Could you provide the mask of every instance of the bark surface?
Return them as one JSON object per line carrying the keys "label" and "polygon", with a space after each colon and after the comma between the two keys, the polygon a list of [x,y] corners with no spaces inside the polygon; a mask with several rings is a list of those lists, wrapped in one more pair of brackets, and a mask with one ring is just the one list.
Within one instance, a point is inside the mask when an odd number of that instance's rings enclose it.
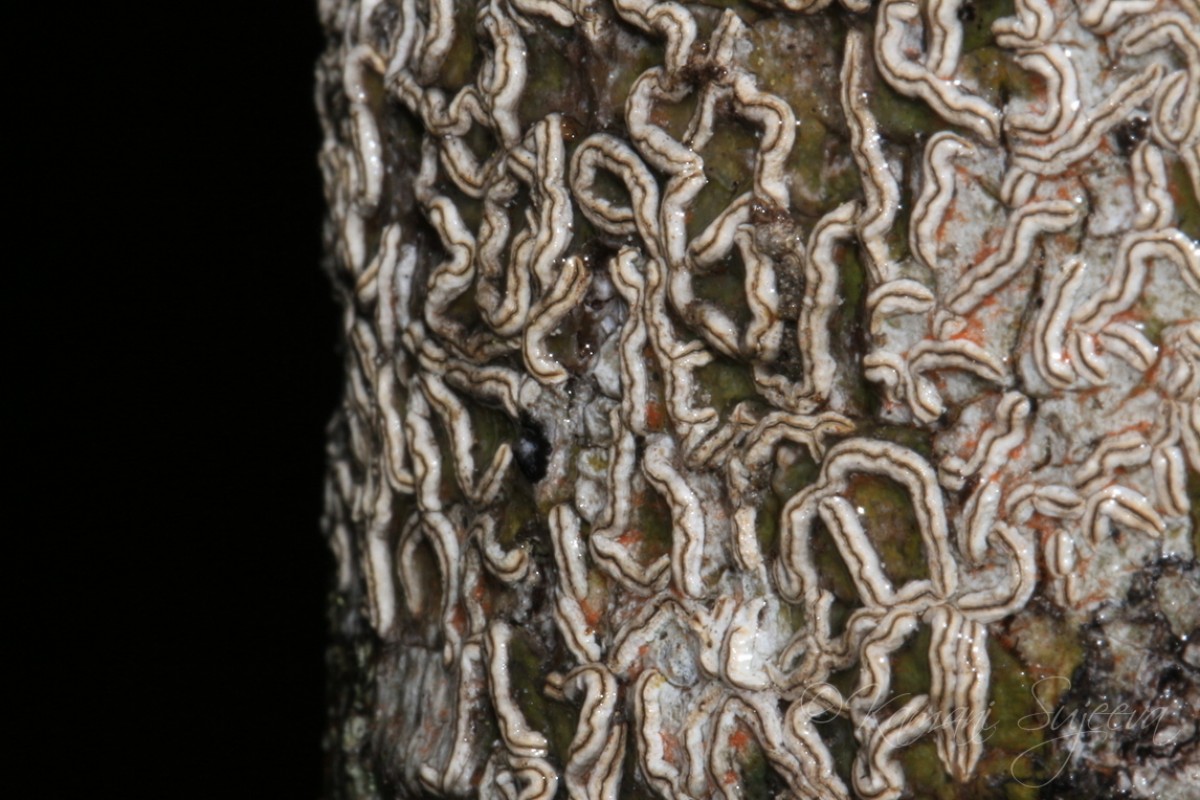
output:
{"label": "bark surface", "polygon": [[329,46],[318,67],[330,272],[345,304],[346,400],[331,427],[326,529],[339,566],[330,602],[328,791],[331,797],[632,798],[884,798],[1191,797],[1200,781],[1200,571],[1195,567],[1200,501],[1200,14],[1193,0],[777,0],[683,3],[642,0],[325,0],[320,6]]}

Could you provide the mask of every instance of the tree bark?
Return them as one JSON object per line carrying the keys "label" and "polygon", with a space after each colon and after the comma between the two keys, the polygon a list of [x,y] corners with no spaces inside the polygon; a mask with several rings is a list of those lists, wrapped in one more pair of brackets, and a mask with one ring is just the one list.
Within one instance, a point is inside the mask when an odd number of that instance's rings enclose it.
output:
{"label": "tree bark", "polygon": [[331,430],[326,529],[339,566],[330,601],[328,793],[335,798],[1073,797],[1123,791],[1134,797],[1188,797],[1200,780],[1197,530],[1200,482],[1200,12],[1189,0],[881,0],[767,0],[686,4],[648,0],[324,0],[328,48],[318,67],[329,269],[345,306],[347,386]]}

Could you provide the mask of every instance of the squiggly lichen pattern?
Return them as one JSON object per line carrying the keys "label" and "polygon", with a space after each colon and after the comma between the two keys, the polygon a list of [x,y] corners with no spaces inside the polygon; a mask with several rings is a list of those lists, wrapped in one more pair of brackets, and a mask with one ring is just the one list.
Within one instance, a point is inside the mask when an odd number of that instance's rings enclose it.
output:
{"label": "squiggly lichen pattern", "polygon": [[[1186,0],[1018,0],[980,31],[971,0],[806,1],[702,4],[647,0],[322,0],[330,45],[318,68],[331,271],[344,298],[349,378],[344,409],[333,425],[327,527],[338,561],[336,630],[353,643],[360,691],[335,742],[352,796],[474,796],[512,800],[723,797],[900,798],[918,748],[932,746],[940,779],[963,785],[992,770],[995,637],[1038,597],[1074,623],[1122,596],[1150,559],[1194,556],[1200,444],[1200,11]],[[922,664],[926,682],[909,692],[899,664]]]}

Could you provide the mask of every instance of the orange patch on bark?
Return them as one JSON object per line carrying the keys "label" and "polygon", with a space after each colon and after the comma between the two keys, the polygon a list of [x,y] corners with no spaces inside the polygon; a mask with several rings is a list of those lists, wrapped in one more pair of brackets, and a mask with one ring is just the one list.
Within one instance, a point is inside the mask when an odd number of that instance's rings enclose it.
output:
{"label": "orange patch on bark", "polygon": [[656,402],[651,402],[646,405],[645,414],[646,421],[648,428],[655,430],[659,430],[663,428],[665,421],[665,409],[662,403]]}
{"label": "orange patch on bark", "polygon": [[580,606],[586,621],[589,627],[589,633],[598,625],[603,615],[601,610],[593,608],[586,599],[580,602]]}
{"label": "orange patch on bark", "polygon": [[627,547],[642,541],[644,535],[642,531],[635,528],[628,529],[617,538],[619,544]]}
{"label": "orange patch on bark", "polygon": [[661,735],[663,745],[664,759],[670,763],[675,764],[680,763],[680,747],[677,738],[671,734],[664,732]]}
{"label": "orange patch on bark", "polygon": [[1045,78],[1034,72],[1026,72],[1025,76],[1031,91],[1034,97],[1043,100],[1047,99],[1048,95],[1048,87]]}
{"label": "orange patch on bark", "polygon": [[1152,422],[1144,419],[1143,421],[1127,426],[1118,430],[1117,433],[1122,433],[1130,431],[1146,434],[1150,432],[1153,426]]}
{"label": "orange patch on bark", "polygon": [[984,347],[985,337],[984,325],[977,317],[971,317],[962,331],[950,337],[953,340],[966,340]]}
{"label": "orange patch on bark", "polygon": [[999,248],[998,246],[993,244],[982,247],[976,254],[972,263],[975,267],[981,264],[994,254],[998,252]]}
{"label": "orange patch on bark", "polygon": [[[950,224],[960,217],[957,211],[957,198],[953,198],[948,205],[943,215],[942,220],[937,229],[935,238],[939,243],[943,243],[946,237]],[[965,174],[964,180],[968,179]],[[955,168],[960,170],[962,168]]]}

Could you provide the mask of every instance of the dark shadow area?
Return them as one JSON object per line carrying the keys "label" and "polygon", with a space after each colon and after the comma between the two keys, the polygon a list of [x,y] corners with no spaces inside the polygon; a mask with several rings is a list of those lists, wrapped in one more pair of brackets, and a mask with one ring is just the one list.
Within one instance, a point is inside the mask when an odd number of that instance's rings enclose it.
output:
{"label": "dark shadow area", "polygon": [[228,24],[214,31],[217,67],[209,93],[210,139],[217,142],[216,186],[209,175],[195,174],[213,237],[200,246],[206,264],[183,283],[207,302],[187,304],[195,323],[173,321],[194,337],[186,349],[210,355],[201,361],[224,365],[212,383],[200,372],[190,375],[204,401],[187,403],[197,416],[212,415],[198,427],[195,447],[208,455],[185,496],[205,508],[196,544],[202,571],[188,570],[197,599],[189,601],[212,649],[201,657],[211,701],[200,728],[213,734],[214,751],[196,748],[193,775],[211,774],[213,788],[226,787],[234,796],[317,797],[320,790],[324,684],[325,595],[332,563],[319,530],[324,472],[324,428],[340,394],[340,360],[337,354],[338,316],[329,282],[320,270],[323,205],[316,159],[320,135],[313,105],[313,67],[322,43],[314,2],[271,4],[229,4]]}
{"label": "dark shadow area", "polygon": [[340,397],[339,315],[321,265],[322,194],[316,159],[321,137],[313,103],[313,69],[323,43],[314,0],[291,3],[218,2],[183,8],[73,9],[54,25],[70,32],[27,88],[55,108],[31,163],[53,167],[26,206],[51,232],[28,237],[40,248],[10,296],[36,312],[17,348],[40,364],[17,408],[37,415],[41,442],[24,472],[47,499],[28,503],[39,519],[30,529],[44,551],[17,585],[47,619],[31,625],[51,641],[64,677],[44,675],[41,716],[53,737],[37,742],[83,786],[113,786],[126,796],[317,798],[320,793],[324,690],[325,600],[333,565],[320,531],[324,467],[324,428]]}

